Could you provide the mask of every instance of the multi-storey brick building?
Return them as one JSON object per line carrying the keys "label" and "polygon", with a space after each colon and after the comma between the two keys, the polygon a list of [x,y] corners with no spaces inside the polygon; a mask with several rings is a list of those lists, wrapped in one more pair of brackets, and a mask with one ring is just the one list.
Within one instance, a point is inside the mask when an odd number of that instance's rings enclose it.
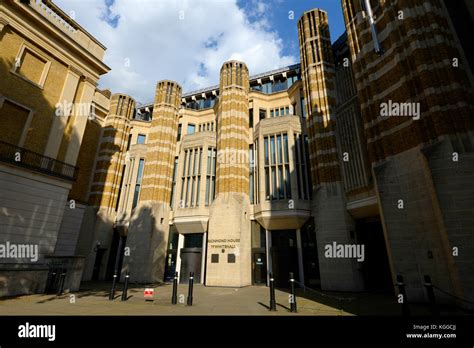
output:
{"label": "multi-storey brick building", "polygon": [[[178,273],[183,283],[192,271],[197,281],[209,286],[242,286],[267,283],[270,270],[279,285],[286,287],[290,271],[301,284],[339,291],[392,290],[398,274],[404,277],[410,300],[424,300],[423,279],[427,274],[437,287],[460,298],[473,299],[472,204],[474,200],[472,148],[473,83],[471,66],[473,50],[467,33],[474,11],[469,2],[381,0],[342,0],[347,33],[331,44],[327,14],[318,8],[304,13],[297,23],[301,63],[252,76],[244,62],[229,61],[222,64],[219,85],[184,94],[178,82],[158,81],[154,103],[136,105],[133,96],[96,91],[96,98],[104,113],[88,123],[77,160],[80,172],[67,197],[83,203],[78,210],[66,209],[58,234],[58,245],[71,245],[65,256],[85,256],[82,279],[111,279],[115,271],[130,272],[131,281],[146,283],[166,281]],[[382,108],[399,104],[411,113],[404,117],[382,113]],[[355,246],[365,246],[361,255],[338,254],[332,248]],[[452,298],[436,290],[440,300]],[[57,151],[65,161],[68,150]]]}
{"label": "multi-storey brick building", "polygon": [[[49,1],[22,2],[1,0],[0,5],[0,241],[3,252],[0,261],[0,296],[43,290],[47,281],[49,265],[70,268],[65,284],[72,289],[78,289],[83,267],[83,259],[75,257],[75,241],[86,204],[89,177],[95,161],[94,154],[102,126],[102,121],[108,113],[110,92],[96,89],[99,77],[110,70],[103,62],[105,47],[53,3]],[[30,258],[9,257],[8,251],[12,245],[38,246],[38,257],[33,263]]]}

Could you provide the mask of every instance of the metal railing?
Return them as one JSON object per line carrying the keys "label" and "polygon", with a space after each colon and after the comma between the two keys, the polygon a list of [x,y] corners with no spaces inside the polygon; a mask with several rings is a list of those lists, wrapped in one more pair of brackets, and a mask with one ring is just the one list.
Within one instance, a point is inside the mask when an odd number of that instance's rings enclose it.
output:
{"label": "metal railing", "polygon": [[43,155],[9,143],[0,140],[0,161],[8,163],[26,168],[49,175],[69,180],[76,180],[79,169],[74,166],[54,159]]}

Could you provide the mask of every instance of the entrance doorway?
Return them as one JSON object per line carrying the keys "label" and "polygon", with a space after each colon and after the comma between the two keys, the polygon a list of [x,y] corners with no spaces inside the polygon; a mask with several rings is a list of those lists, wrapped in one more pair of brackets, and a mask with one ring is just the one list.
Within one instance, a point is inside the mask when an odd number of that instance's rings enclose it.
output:
{"label": "entrance doorway", "polygon": [[168,247],[166,260],[165,269],[164,282],[173,281],[175,275],[175,271],[180,271],[176,269],[177,259],[178,243],[179,235],[173,225],[170,229]]}
{"label": "entrance doorway", "polygon": [[318,254],[316,240],[316,236],[314,228],[314,218],[312,217],[301,227],[301,234],[302,246],[303,260],[304,278],[305,286],[312,287],[320,288],[320,274]]}
{"label": "entrance doorway", "polygon": [[266,255],[265,248],[253,248],[252,251],[252,283],[256,285],[262,284],[266,284],[267,280],[267,270]]}
{"label": "entrance doorway", "polygon": [[184,234],[184,246],[180,250],[181,267],[180,272],[180,283],[188,283],[189,277],[190,272],[194,272],[194,283],[201,283],[202,252],[202,246],[203,236],[202,232],[197,234]]}
{"label": "entrance doorway", "polygon": [[272,269],[276,287],[287,288],[289,287],[289,273],[292,272],[295,280],[299,281],[298,253],[297,249],[296,232],[295,230],[275,230],[271,232],[271,247]]}
{"label": "entrance doorway", "polygon": [[99,276],[101,268],[102,260],[105,253],[107,249],[105,248],[98,248],[96,252],[96,256],[94,264],[92,276],[92,280],[99,280]]}
{"label": "entrance doorway", "polygon": [[363,244],[365,251],[365,259],[362,265],[362,273],[366,290],[370,290],[377,291],[385,289],[389,292],[393,292],[393,287],[391,273],[382,225],[379,219],[365,219],[357,221],[356,227],[357,239],[358,244]]}

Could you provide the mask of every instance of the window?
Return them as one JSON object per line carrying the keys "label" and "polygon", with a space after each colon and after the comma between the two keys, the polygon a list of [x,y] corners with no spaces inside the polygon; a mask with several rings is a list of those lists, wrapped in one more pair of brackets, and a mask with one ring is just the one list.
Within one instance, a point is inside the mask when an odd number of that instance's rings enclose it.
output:
{"label": "window", "polygon": [[173,176],[172,189],[170,199],[170,205],[171,209],[173,209],[174,201],[174,196],[176,188],[177,171],[178,165],[178,157],[175,157],[173,172]]}
{"label": "window", "polygon": [[133,134],[129,134],[127,145],[126,151],[129,151],[131,145],[132,135]]}
{"label": "window", "polygon": [[22,146],[21,142],[24,137],[23,133],[28,133],[28,128],[27,124],[30,117],[30,110],[22,107],[6,99],[1,107],[1,99],[0,101],[0,140],[14,145]]}
{"label": "window", "polygon": [[300,134],[295,132],[295,143],[294,152],[296,172],[297,178],[298,198],[306,200],[310,199],[310,194],[311,186],[309,164],[309,159],[308,146],[305,140],[307,140]]}
{"label": "window", "polygon": [[280,116],[279,111],[279,109],[276,109],[275,112],[275,116],[278,117]]}
{"label": "window", "polygon": [[182,184],[181,199],[182,203],[181,208],[186,207],[194,207],[199,205],[199,190],[201,179],[202,148],[196,148],[194,149],[188,149],[184,151],[184,162],[182,178]]}
{"label": "window", "polygon": [[264,109],[259,109],[259,119],[262,120],[266,118],[266,110]]}
{"label": "window", "polygon": [[257,140],[255,143],[255,154],[253,158],[254,160],[254,165],[253,165],[255,181],[254,189],[255,193],[254,196],[256,205],[259,201],[259,164],[258,166],[259,160],[259,144]]}
{"label": "window", "polygon": [[306,103],[304,98],[302,97],[301,96],[300,102],[302,117],[305,118],[306,118]]}
{"label": "window", "polygon": [[206,177],[206,190],[205,205],[208,206],[210,202],[214,199],[215,193],[215,182],[216,160],[216,148],[208,148],[207,166]]}
{"label": "window", "polygon": [[253,145],[249,145],[249,193],[250,203],[254,205],[254,158]]}
{"label": "window", "polygon": [[145,144],[146,136],[142,134],[138,134],[137,140],[137,144]]}
{"label": "window", "polygon": [[249,128],[253,128],[253,108],[252,108],[250,109],[249,110]]}
{"label": "window", "polygon": [[270,112],[270,117],[273,118],[274,116],[274,112],[273,108]]}
{"label": "window", "polygon": [[291,198],[291,190],[289,164],[287,133],[283,133],[264,137],[264,145],[265,161],[264,165],[265,175],[265,196],[267,200],[275,200]]}
{"label": "window", "polygon": [[194,134],[195,132],[195,125],[193,124],[188,124],[187,129],[187,134]]}
{"label": "window", "polygon": [[144,159],[140,159],[139,164],[135,189],[132,206],[132,210],[133,209],[137,206],[140,192],[140,188],[143,174],[144,164]]}
{"label": "window", "polygon": [[182,128],[182,124],[179,124],[178,126],[177,141],[180,141],[181,139]]}
{"label": "window", "polygon": [[270,82],[263,84],[261,90],[263,93],[268,94],[272,93],[272,83]]}
{"label": "window", "polygon": [[286,89],[287,89],[287,80],[285,79],[281,79],[283,80],[276,81],[273,83],[272,92],[277,92],[282,91]]}
{"label": "window", "polygon": [[32,82],[37,85],[41,87],[44,85],[49,68],[51,64],[48,59],[36,52],[26,46],[22,46],[19,56],[16,59],[14,63],[13,72],[27,80]]}

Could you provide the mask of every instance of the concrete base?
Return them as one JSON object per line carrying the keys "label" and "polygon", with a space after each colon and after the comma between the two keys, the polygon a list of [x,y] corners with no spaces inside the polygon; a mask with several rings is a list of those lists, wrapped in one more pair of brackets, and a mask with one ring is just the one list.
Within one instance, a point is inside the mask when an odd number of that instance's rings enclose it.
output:
{"label": "concrete base", "polygon": [[15,296],[39,293],[44,293],[48,275],[48,268],[44,265],[26,265],[0,264],[0,297]]}
{"label": "concrete base", "polygon": [[87,207],[85,211],[76,253],[77,255],[86,256],[85,261],[84,270],[82,278],[84,281],[91,280],[97,252],[95,247],[99,246],[107,249],[101,261],[99,279],[104,279],[107,267],[107,262],[109,257],[110,247],[113,235],[113,225],[115,221],[115,211],[110,211],[107,209],[98,209],[94,207]]}
{"label": "concrete base", "polygon": [[76,257],[72,256],[68,257],[62,256],[51,256],[46,258],[48,265],[67,269],[66,276],[64,282],[64,292],[70,292],[79,291],[83,272],[84,268],[84,257]]}
{"label": "concrete base", "polygon": [[[424,302],[428,301],[423,276],[428,274],[435,286],[449,293],[462,297],[473,299],[472,289],[474,276],[473,241],[472,231],[474,224],[472,217],[472,203],[474,196],[472,191],[473,179],[473,158],[471,154],[461,155],[458,163],[452,161],[453,150],[450,141],[446,139],[433,147],[422,149],[418,147],[394,156],[387,161],[373,168],[377,192],[381,205],[385,237],[389,245],[389,255],[393,275],[403,275],[409,302]],[[435,290],[436,301],[453,303],[453,298]],[[455,257],[452,249],[455,245],[459,247],[459,256]],[[403,208],[399,207],[403,201]]]}
{"label": "concrete base", "polygon": [[347,211],[342,183],[338,183],[324,184],[320,185],[318,189],[313,192],[313,203],[312,210],[314,218],[320,269],[321,285],[322,290],[341,291],[362,291],[364,288],[362,274],[360,270],[362,264],[353,258],[327,258],[325,255],[325,245],[331,245],[335,242],[338,244],[357,244],[357,240],[351,237],[350,230],[355,231],[354,222]]}
{"label": "concrete base", "polygon": [[169,231],[169,205],[160,203],[140,203],[135,210],[130,223],[126,246],[130,251],[130,255],[125,254],[122,269],[122,275],[128,270],[130,273],[130,281],[140,283],[150,283],[163,282],[164,278],[165,264],[168,243]]}
{"label": "concrete base", "polygon": [[249,199],[247,195],[232,193],[218,195],[211,205],[210,212],[207,252],[207,264],[205,284],[208,286],[220,286],[241,287],[251,285],[251,232],[249,215],[250,207]]}

